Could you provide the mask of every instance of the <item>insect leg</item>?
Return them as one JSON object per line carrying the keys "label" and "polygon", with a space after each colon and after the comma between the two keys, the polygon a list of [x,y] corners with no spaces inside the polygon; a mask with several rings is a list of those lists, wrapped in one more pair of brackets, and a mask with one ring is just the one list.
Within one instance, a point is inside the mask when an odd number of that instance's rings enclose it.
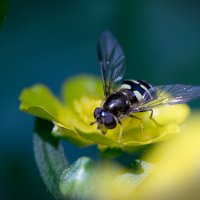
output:
{"label": "insect leg", "polygon": [[148,110],[150,113],[151,111],[150,115],[150,119],[158,126],[163,126],[157,122],[153,117],[153,109]]}
{"label": "insect leg", "polygon": [[95,124],[96,123],[98,122],[95,121],[90,123],[91,126]]}
{"label": "insect leg", "polygon": [[144,136],[144,127],[142,121],[142,119],[134,115],[130,114],[129,113],[129,117],[134,118],[140,121],[141,131]]}
{"label": "insect leg", "polygon": [[143,136],[144,137],[148,139],[152,139],[152,138],[145,134],[144,131],[144,127],[142,121],[142,119],[134,115],[130,114],[129,113],[129,117],[134,118],[140,121],[141,131],[141,132]]}
{"label": "insect leg", "polygon": [[121,145],[123,145],[122,138],[123,128],[122,123],[119,119],[118,122],[120,126],[120,130],[118,138],[118,142],[119,141]]}

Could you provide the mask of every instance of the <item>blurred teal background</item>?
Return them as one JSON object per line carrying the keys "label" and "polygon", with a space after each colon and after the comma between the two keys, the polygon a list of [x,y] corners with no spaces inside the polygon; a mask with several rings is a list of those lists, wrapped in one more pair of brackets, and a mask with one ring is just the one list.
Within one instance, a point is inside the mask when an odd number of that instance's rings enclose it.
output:
{"label": "blurred teal background", "polygon": [[[110,29],[117,38],[123,47],[127,58],[127,67],[126,78],[143,79],[155,84],[168,84],[177,83],[196,84],[200,85],[200,1],[172,1],[168,0],[158,1],[133,0],[128,1],[110,0],[93,0],[78,1],[60,0],[56,1],[46,0],[10,0],[8,14],[3,26],[0,31],[0,109],[1,113],[0,165],[0,199],[4,200],[29,199],[52,199],[40,177],[33,157],[32,140],[34,121],[32,117],[18,111],[19,102],[18,95],[23,88],[39,82],[48,85],[59,96],[60,86],[65,78],[82,73],[90,73],[99,75],[96,47],[96,43],[99,33],[105,29]],[[81,150],[67,143],[65,151],[71,162],[81,155],[91,155],[95,157],[97,153],[96,148],[92,148]],[[196,107],[200,106],[200,101],[196,101],[192,106]]]}

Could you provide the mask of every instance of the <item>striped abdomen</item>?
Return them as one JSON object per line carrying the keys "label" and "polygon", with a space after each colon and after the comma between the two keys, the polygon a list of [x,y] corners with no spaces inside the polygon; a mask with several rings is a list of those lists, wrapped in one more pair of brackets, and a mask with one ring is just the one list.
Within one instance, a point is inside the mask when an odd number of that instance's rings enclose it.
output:
{"label": "striped abdomen", "polygon": [[130,98],[131,104],[137,104],[141,102],[147,102],[152,100],[156,98],[156,92],[151,85],[145,82],[146,81],[136,80],[124,80],[122,84],[119,88],[118,91],[124,91],[122,90],[129,91]]}

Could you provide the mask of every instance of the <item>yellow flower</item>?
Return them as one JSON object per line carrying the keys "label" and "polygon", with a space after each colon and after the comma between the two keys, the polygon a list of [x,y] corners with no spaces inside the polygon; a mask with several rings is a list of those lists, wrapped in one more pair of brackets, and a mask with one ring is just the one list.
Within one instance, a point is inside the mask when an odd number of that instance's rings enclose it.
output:
{"label": "yellow flower", "polygon": [[181,133],[175,137],[170,140],[164,142],[164,143],[155,145],[155,147],[142,157],[143,159],[156,165],[155,169],[149,176],[137,191],[138,199],[160,199],[158,200],[165,199],[199,199],[200,192],[199,189],[200,183],[199,179],[200,175],[200,161],[199,157],[200,153],[200,112],[196,110],[192,115],[186,122],[182,128]]}
{"label": "yellow flower", "polygon": [[123,134],[122,138],[123,146],[118,140],[120,129],[119,124],[115,129],[109,130],[104,136],[94,125],[92,126],[89,124],[94,121],[93,113],[95,108],[101,106],[104,99],[101,80],[99,78],[89,75],[79,75],[68,80],[63,84],[62,93],[63,98],[60,102],[47,87],[41,84],[37,84],[23,90],[20,96],[21,105],[20,106],[20,110],[41,118],[54,122],[54,127],[51,133],[58,137],[64,138],[77,145],[82,146],[86,146],[96,144],[102,149],[109,147],[112,148],[121,148],[125,151],[131,151],[141,146],[159,142],[179,133],[181,125],[189,114],[190,110],[186,104],[170,106],[164,106],[154,109],[154,119],[163,126],[158,126],[149,119],[150,113],[148,112],[134,114],[141,118],[144,126],[144,133],[142,133],[139,120],[126,117],[123,121],[122,119],[123,127]]}
{"label": "yellow flower", "polygon": [[[87,199],[100,200],[106,199],[113,200],[124,200],[122,199],[131,200],[168,200],[175,199],[180,200],[199,199],[200,193],[199,187],[200,185],[200,161],[199,157],[200,153],[200,112],[196,112],[187,120],[185,124],[181,129],[181,134],[179,134],[169,140],[154,145],[152,149],[150,148],[142,157],[140,161],[140,168],[139,172],[132,170],[124,170],[124,167],[114,163],[102,163],[98,166],[95,174],[89,169],[85,167],[83,172],[90,174],[91,179],[85,178],[81,186],[77,187],[75,191],[78,196],[82,197],[83,193],[79,191],[84,185]],[[63,195],[71,185],[65,184],[71,182],[70,178],[74,173],[80,175],[79,170],[83,170],[83,166],[79,166],[76,170],[69,171],[64,175],[65,179],[61,183]],[[92,179],[92,183],[88,181]],[[80,178],[75,181],[79,181]]]}

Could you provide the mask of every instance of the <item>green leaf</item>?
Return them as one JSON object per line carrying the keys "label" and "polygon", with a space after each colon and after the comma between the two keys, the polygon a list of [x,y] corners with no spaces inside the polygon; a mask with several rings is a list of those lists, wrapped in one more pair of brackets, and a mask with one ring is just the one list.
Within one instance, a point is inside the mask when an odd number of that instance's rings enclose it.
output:
{"label": "green leaf", "polygon": [[79,99],[84,96],[94,96],[102,98],[103,96],[103,88],[101,80],[94,76],[88,75],[78,75],[80,76],[76,76],[70,79],[67,79],[63,85],[62,89],[62,93],[65,103],[67,106],[71,106],[73,102],[75,99]]}
{"label": "green leaf", "polygon": [[8,5],[8,0],[0,0],[0,28],[3,24],[4,20],[7,13]]}
{"label": "green leaf", "polygon": [[94,191],[96,188],[95,189],[96,170],[94,162],[91,158],[87,157],[80,157],[79,159],[74,162],[71,166],[64,171],[61,177],[60,182],[60,190],[62,193],[64,197],[71,199],[82,199],[86,200],[90,197],[90,193]]}
{"label": "green leaf", "polygon": [[114,147],[100,146],[99,144],[99,148],[101,151],[100,150],[101,156],[101,158],[104,159],[112,159],[117,157],[123,153],[122,148],[118,147]]}
{"label": "green leaf", "polygon": [[34,151],[36,162],[43,180],[47,187],[47,188],[56,199],[63,199],[63,198],[59,190],[59,183],[60,177],[64,170],[67,166],[67,163],[62,146],[59,142],[59,139],[56,138],[51,135],[52,127],[53,129],[53,124],[50,122],[42,119],[36,118],[35,129],[35,131],[33,141],[34,147]]}

